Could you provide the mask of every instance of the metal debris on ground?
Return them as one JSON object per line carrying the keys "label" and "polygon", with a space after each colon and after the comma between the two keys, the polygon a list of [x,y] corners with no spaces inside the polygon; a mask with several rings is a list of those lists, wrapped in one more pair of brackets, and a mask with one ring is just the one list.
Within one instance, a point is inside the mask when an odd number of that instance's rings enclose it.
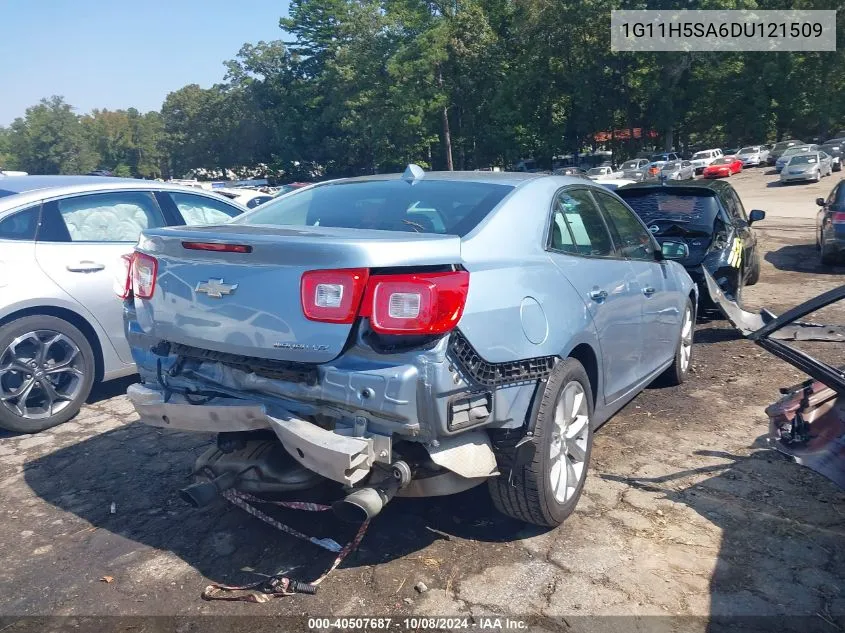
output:
{"label": "metal debris on ground", "polygon": [[363,522],[354,538],[342,547],[332,539],[319,539],[306,535],[291,527],[284,524],[251,505],[250,503],[264,503],[286,508],[306,511],[321,512],[330,510],[332,506],[306,502],[269,501],[230,489],[221,493],[224,498],[259,519],[294,537],[301,539],[333,552],[337,552],[337,556],[327,571],[309,583],[298,581],[279,574],[257,582],[244,585],[227,585],[216,583],[207,586],[202,593],[202,599],[210,600],[240,601],[258,603],[266,602],[274,598],[292,595],[296,593],[315,594],[319,585],[360,544],[369,525],[369,520]]}

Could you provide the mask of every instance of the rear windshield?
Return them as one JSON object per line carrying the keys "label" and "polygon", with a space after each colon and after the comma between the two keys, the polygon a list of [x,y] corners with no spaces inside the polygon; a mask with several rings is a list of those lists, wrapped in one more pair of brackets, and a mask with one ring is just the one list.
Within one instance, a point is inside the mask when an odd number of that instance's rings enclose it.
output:
{"label": "rear windshield", "polygon": [[783,141],[785,142],[780,142],[775,144],[773,149],[776,150],[782,150],[795,145],[797,144],[793,141]]}
{"label": "rear windshield", "polygon": [[620,189],[616,191],[646,224],[660,223],[661,232],[666,228],[663,223],[678,224],[683,230],[702,232],[709,235],[712,231],[719,209],[715,195],[705,191],[698,193],[671,193],[652,190]]}
{"label": "rear windshield", "polygon": [[713,165],[729,165],[733,163],[734,159],[726,157],[716,159],[712,164]]}
{"label": "rear windshield", "polygon": [[592,168],[586,172],[590,175],[602,175],[606,173],[607,173],[607,168],[603,167],[598,167],[596,168]]}
{"label": "rear windshield", "polygon": [[707,151],[700,151],[702,152],[697,152],[693,155],[692,159],[694,160],[699,159],[706,159],[711,157],[711,152]]}
{"label": "rear windshield", "polygon": [[761,151],[759,147],[745,147],[740,149],[741,150],[737,153],[740,155],[746,155],[751,154],[758,153]]}
{"label": "rear windshield", "polygon": [[329,184],[306,189],[274,200],[237,218],[233,223],[259,225],[321,226],[458,235],[462,237],[474,229],[505,196],[514,189],[511,185],[474,182],[423,180],[411,184],[403,180],[375,180]]}
{"label": "rear windshield", "polygon": [[668,156],[667,154],[657,154],[659,155],[654,155],[650,158],[651,162],[663,162],[667,161],[669,157]]}
{"label": "rear windshield", "polygon": [[662,166],[662,170],[669,171],[676,170],[680,168],[680,163],[678,162],[669,162]]}
{"label": "rear windshield", "polygon": [[628,161],[622,164],[622,169],[636,169],[640,166],[640,161],[634,160],[632,161]]}

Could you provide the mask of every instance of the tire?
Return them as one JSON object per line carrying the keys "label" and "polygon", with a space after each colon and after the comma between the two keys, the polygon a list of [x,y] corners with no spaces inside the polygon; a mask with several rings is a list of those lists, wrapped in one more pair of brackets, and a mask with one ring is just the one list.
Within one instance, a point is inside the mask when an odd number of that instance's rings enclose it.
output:
{"label": "tire", "polygon": [[[488,481],[488,488],[495,507],[504,514],[524,522],[547,527],[557,527],[574,511],[585,483],[593,439],[591,424],[594,408],[591,386],[584,367],[576,359],[568,358],[556,366],[546,384],[534,423],[534,436],[537,447],[531,462],[515,468],[509,483],[510,468],[504,469],[502,475]],[[556,417],[565,423],[576,403],[580,405],[574,420],[578,425],[578,432],[570,437],[568,450],[566,442],[561,442]],[[561,486],[561,476],[568,473],[569,477],[575,476],[577,483],[573,487],[564,482],[555,495],[555,486]],[[559,403],[568,403],[570,411],[561,410],[566,416],[556,416]],[[553,457],[554,449],[559,451],[557,459]],[[570,429],[564,428],[564,438]],[[571,470],[565,467],[571,463]],[[503,454],[504,461],[509,457]]]}
{"label": "tire", "polygon": [[825,249],[822,244],[820,247],[820,259],[821,265],[826,266],[833,266],[838,264],[838,257],[836,253],[832,253]]}
{"label": "tire", "polygon": [[687,299],[675,354],[672,364],[661,374],[655,382],[661,386],[678,386],[684,382],[691,366],[693,345],[695,318],[695,310],[691,299]]}
{"label": "tire", "polygon": [[759,253],[755,253],[754,258],[753,256],[752,266],[748,276],[745,285],[750,286],[755,285],[759,280],[760,276],[760,272],[761,266]]}
{"label": "tire", "polygon": [[[72,324],[58,317],[36,315],[19,318],[0,327],[0,366],[8,369],[0,371],[0,399],[0,419],[0,428],[22,433],[35,433],[63,423],[75,416],[90,393],[94,380],[95,365],[93,351],[86,337]],[[29,389],[23,402],[16,395],[22,395],[28,384]],[[13,365],[22,368],[18,371],[8,368]],[[33,370],[31,374],[25,373],[29,369]]]}

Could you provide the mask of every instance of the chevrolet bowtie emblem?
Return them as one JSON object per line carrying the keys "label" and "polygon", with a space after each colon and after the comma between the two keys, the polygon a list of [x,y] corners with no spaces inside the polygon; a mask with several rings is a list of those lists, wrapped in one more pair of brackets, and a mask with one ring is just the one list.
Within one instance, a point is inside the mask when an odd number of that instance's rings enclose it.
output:
{"label": "chevrolet bowtie emblem", "polygon": [[195,289],[196,293],[204,293],[211,298],[221,298],[225,295],[229,295],[235,292],[238,287],[238,284],[225,284],[222,279],[210,279],[207,281],[198,283]]}

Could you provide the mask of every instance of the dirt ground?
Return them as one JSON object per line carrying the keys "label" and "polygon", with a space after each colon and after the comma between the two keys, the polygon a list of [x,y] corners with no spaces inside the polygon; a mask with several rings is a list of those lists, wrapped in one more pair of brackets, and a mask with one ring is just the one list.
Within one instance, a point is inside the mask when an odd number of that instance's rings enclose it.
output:
{"label": "dirt ground", "polygon": [[[483,486],[452,498],[394,501],[373,523],[360,549],[324,582],[316,596],[297,596],[260,604],[204,602],[199,595],[208,582],[244,583],[281,570],[308,580],[330,565],[333,555],[286,536],[224,502],[200,511],[185,506],[174,491],[185,484],[191,463],[212,438],[157,430],[139,425],[123,393],[129,382],[105,385],[73,422],[34,436],[0,436],[0,613],[9,631],[23,630],[12,616],[193,616],[197,615],[388,616],[465,616],[469,628],[483,628],[483,615],[516,618],[531,630],[716,630],[722,616],[752,616],[736,631],[758,626],[783,630],[843,630],[845,618],[845,493],[823,477],[790,462],[765,445],[765,406],[778,398],[778,388],[804,380],[801,373],[736,335],[727,322],[716,320],[698,325],[692,378],[682,387],[646,390],[597,433],[586,491],[575,514],[558,530],[533,529],[496,514]],[[841,173],[816,185],[779,186],[767,170],[752,170],[731,178],[748,208],[766,209],[768,216],[757,228],[765,256],[760,284],[746,290],[746,305],[779,311],[845,282],[845,268],[821,271],[813,244],[814,198],[826,195]],[[351,535],[329,517],[283,515],[307,531],[341,541]],[[304,621],[274,620],[261,625],[279,630],[308,629]],[[227,620],[232,628],[255,629],[248,619]],[[187,619],[179,631],[211,630]],[[146,625],[136,621],[121,628],[141,632]],[[78,620],[69,620],[72,630],[87,630]],[[38,624],[45,630],[58,626],[52,619]]]}

